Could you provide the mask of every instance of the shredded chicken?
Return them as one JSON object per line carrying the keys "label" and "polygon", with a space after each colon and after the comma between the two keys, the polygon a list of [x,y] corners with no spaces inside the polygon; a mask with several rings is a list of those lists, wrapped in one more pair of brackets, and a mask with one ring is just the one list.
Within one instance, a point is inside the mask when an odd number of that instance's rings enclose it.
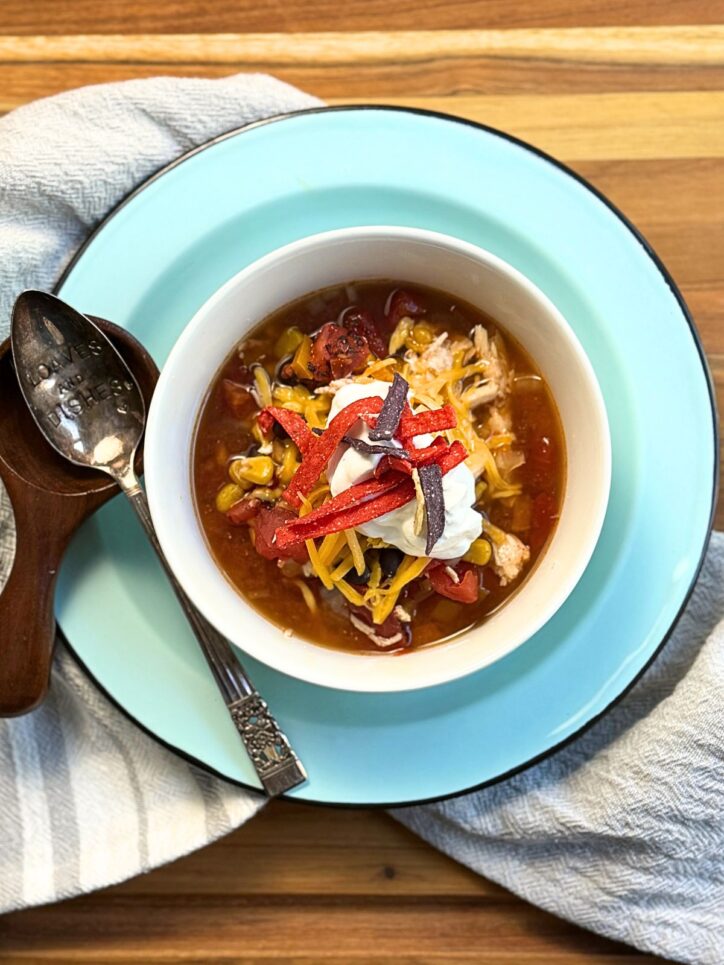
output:
{"label": "shredded chicken", "polygon": [[315,388],[315,394],[322,395],[334,395],[344,386],[350,384],[357,384],[363,379],[359,378],[344,377],[330,381],[328,385],[322,385]]}
{"label": "shredded chicken", "polygon": [[489,352],[487,356],[488,364],[486,371],[486,376],[492,380],[498,383],[500,393],[506,392],[508,388],[508,368],[500,353],[500,344],[499,339],[494,338],[490,341]]}
{"label": "shredded chicken", "polygon": [[456,585],[460,583],[460,578],[458,574],[454,568],[449,565],[444,567],[445,571],[450,578],[452,582]]}
{"label": "shredded chicken", "polygon": [[507,413],[499,407],[490,407],[486,429],[489,436],[506,434],[512,431],[512,427],[510,419]]}
{"label": "shredded chicken", "polygon": [[504,541],[499,544],[493,543],[493,568],[500,580],[501,586],[506,586],[520,575],[524,565],[530,559],[530,550],[516,535],[506,534]]}
{"label": "shredded chicken", "polygon": [[453,367],[453,355],[448,339],[447,333],[442,333],[431,342],[424,351],[419,355],[411,350],[406,353],[405,359],[412,375],[422,374],[428,372],[442,372]]}
{"label": "shredded chicken", "polygon": [[475,354],[475,348],[470,339],[464,336],[457,335],[452,337],[450,344],[450,348],[453,354],[459,352],[465,353],[464,360],[470,352],[471,353]]}
{"label": "shredded chicken", "polygon": [[473,343],[479,358],[483,359],[487,357],[489,353],[489,338],[487,330],[483,325],[476,325],[473,329]]}
{"label": "shredded chicken", "polygon": [[500,389],[500,385],[498,381],[492,379],[488,380],[486,379],[465,391],[462,396],[463,400],[472,410],[484,404],[492,402],[499,395]]}
{"label": "shredded chicken", "polygon": [[473,340],[472,347],[465,356],[466,363],[476,360],[485,363],[484,378],[467,388],[462,395],[462,400],[471,410],[492,402],[507,390],[507,374],[505,365],[500,357],[497,343],[495,339],[490,339],[487,329],[481,325],[476,325],[473,329],[472,334]]}
{"label": "shredded chicken", "polygon": [[499,470],[506,478],[516,469],[525,464],[525,456],[522,451],[506,448],[494,451],[494,459]]}

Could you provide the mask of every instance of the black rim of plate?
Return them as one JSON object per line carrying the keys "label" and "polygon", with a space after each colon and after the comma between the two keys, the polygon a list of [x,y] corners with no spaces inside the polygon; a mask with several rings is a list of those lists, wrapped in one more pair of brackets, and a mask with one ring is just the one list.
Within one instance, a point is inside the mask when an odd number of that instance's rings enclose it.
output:
{"label": "black rim of plate", "polygon": [[[335,802],[296,798],[284,795],[281,799],[294,803],[342,808],[403,808],[452,799],[491,786],[514,776],[546,759],[570,744],[592,727],[626,696],[655,660],[669,639],[692,593],[703,565],[713,525],[717,502],[719,477],[718,415],[713,381],[700,336],[684,298],[665,266],[649,242],[625,215],[600,191],[575,171],[543,151],[516,137],[493,127],[442,112],[385,105],[366,104],[346,106],[317,107],[276,115],[227,131],[200,145],[160,168],[128,193],[100,222],[75,254],[52,289],[57,293],[91,244],[112,218],[151,184],[179,165],[216,144],[259,127],[306,115],[356,111],[393,111],[433,118],[470,127],[510,142],[558,169],[582,186],[609,209],[642,246],[674,296],[687,323],[700,361],[708,392],[711,409],[714,451],[714,468],[709,522],[694,575],[675,617],[653,653],[636,675],[607,706],[568,737],[534,757],[495,777],[464,789],[433,797],[400,802]],[[139,721],[105,689],[74,650],[64,633],[59,628],[59,635],[74,658],[92,682],[122,714],[155,741],[188,762],[227,782],[258,794],[262,793],[260,789],[222,773],[160,737]]]}

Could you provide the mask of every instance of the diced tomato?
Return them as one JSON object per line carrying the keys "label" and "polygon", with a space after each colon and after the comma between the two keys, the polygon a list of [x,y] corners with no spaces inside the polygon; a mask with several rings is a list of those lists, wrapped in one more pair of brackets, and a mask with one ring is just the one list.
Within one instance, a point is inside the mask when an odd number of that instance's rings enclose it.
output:
{"label": "diced tomato", "polygon": [[313,339],[309,364],[309,369],[314,375],[316,381],[324,382],[333,379],[343,378],[361,371],[365,367],[369,353],[369,345],[364,335],[355,333],[331,322],[324,325]]}
{"label": "diced tomato", "polygon": [[259,499],[252,497],[247,497],[234,504],[226,513],[227,520],[233,525],[240,525],[252,519],[257,516],[262,507],[262,503]]}
{"label": "diced tomato", "polygon": [[229,379],[224,379],[222,383],[222,394],[225,406],[232,416],[240,419],[252,413],[257,407],[255,399],[248,387]]}
{"label": "diced tomato", "polygon": [[455,581],[448,571],[448,567],[442,562],[437,562],[427,569],[425,574],[429,579],[433,588],[438,594],[455,601],[467,604],[477,602],[479,595],[479,581],[477,567],[473,564],[462,562],[453,568],[458,577],[459,582]]}
{"label": "diced tomato", "polygon": [[386,357],[388,353],[388,342],[380,333],[370,313],[363,309],[353,307],[345,313],[342,319],[343,326],[351,333],[366,338],[369,347],[375,356],[381,359]]}
{"label": "diced tomato", "polygon": [[276,529],[293,519],[297,518],[295,513],[291,509],[275,506],[262,509],[254,519],[255,543],[255,549],[262,556],[268,559],[292,559],[302,564],[308,561],[308,553],[303,542],[286,548],[282,550],[277,544],[275,537]]}
{"label": "diced tomato", "polygon": [[387,312],[388,322],[392,329],[397,325],[402,318],[406,317],[410,317],[414,318],[425,314],[426,310],[417,297],[411,293],[402,289],[398,289],[392,296],[390,300]]}

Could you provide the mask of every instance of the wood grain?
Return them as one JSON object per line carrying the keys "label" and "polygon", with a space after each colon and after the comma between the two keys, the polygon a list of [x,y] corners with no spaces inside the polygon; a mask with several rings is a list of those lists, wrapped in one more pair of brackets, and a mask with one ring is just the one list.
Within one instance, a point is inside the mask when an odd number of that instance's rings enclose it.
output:
{"label": "wood grain", "polygon": [[316,62],[321,66],[333,66],[345,62],[358,66],[370,63],[398,62],[402,67],[442,56],[468,61],[481,56],[497,61],[507,58],[526,59],[541,63],[556,59],[575,63],[630,64],[638,69],[647,65],[687,67],[721,66],[724,49],[724,26],[687,25],[671,27],[626,27],[496,30],[435,30],[343,32],[332,31],[295,33],[292,39],[285,33],[197,34],[99,34],[15,37],[0,31],[0,58],[12,62],[87,61],[91,62],[232,64],[287,64]]}
{"label": "wood grain", "polygon": [[471,29],[528,27],[628,25],[716,24],[724,20],[723,0],[668,0],[661,2],[618,0],[578,0],[573,6],[569,0],[461,0],[399,0],[394,5],[385,0],[348,0],[343,5],[335,0],[271,0],[265,4],[254,0],[239,0],[224,4],[191,0],[133,0],[99,3],[95,0],[32,0],[4,0],[2,7],[2,32],[23,34],[52,33],[234,33],[280,31],[284,32],[358,30],[409,30],[411,25],[424,29]]}
{"label": "wood grain", "polygon": [[[272,0],[239,0],[225,5],[195,0],[132,0],[100,4],[95,0],[2,0],[0,7],[0,111],[83,84],[163,74],[220,78],[240,70],[268,71],[330,101],[402,103],[456,113],[506,129],[556,154],[596,185],[629,215],[658,251],[679,284],[701,331],[723,407],[724,383],[724,0],[610,0],[517,0],[398,0]],[[380,812],[352,812],[273,804],[250,824],[202,852],[104,892],[45,909],[29,910],[0,919],[0,964],[112,962],[124,965],[158,962],[324,965],[450,965],[454,963],[564,965],[661,961],[597,937],[550,916],[439,854]],[[717,521],[724,527],[724,504]]]}
{"label": "wood grain", "polygon": [[171,866],[101,893],[44,909],[28,910],[0,919],[0,961],[5,965],[22,962],[148,962],[323,963],[330,965],[398,962],[404,965],[451,965],[464,962],[484,965],[541,963],[652,963],[660,961],[574,928],[518,899],[439,854],[380,812],[354,812],[278,804],[269,806],[248,825],[214,845]]}
{"label": "wood grain", "polygon": [[378,32],[332,32],[295,34],[292,43],[285,34],[94,35],[21,37],[0,35],[0,88],[4,110],[38,96],[84,84],[149,76],[161,72],[219,77],[242,70],[267,71],[326,98],[441,97],[518,94],[536,95],[657,91],[718,90],[724,89],[724,32],[721,27],[684,26],[651,28],[548,29]]}

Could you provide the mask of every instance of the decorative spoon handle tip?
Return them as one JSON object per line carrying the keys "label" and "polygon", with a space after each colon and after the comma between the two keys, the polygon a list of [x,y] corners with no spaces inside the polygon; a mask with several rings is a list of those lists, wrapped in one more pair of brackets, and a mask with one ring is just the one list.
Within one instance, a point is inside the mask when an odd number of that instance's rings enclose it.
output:
{"label": "decorative spoon handle tip", "polygon": [[229,705],[229,711],[267,794],[271,797],[279,795],[303,783],[307,778],[305,769],[291,747],[288,740],[271,714],[265,700],[255,691]]}

